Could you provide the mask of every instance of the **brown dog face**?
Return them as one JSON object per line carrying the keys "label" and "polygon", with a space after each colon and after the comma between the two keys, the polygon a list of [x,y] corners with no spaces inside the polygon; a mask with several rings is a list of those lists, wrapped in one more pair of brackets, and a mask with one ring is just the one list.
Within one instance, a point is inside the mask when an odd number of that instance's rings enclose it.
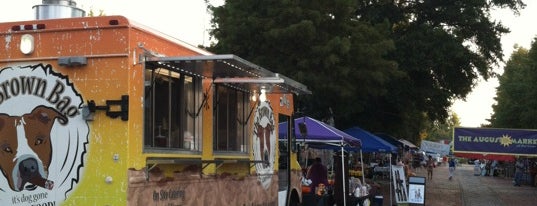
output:
{"label": "brown dog face", "polygon": [[[273,131],[272,125],[267,125],[264,127],[259,124],[257,124],[256,126],[255,124],[256,133],[259,138],[260,142],[260,149],[262,160],[268,162],[271,151],[270,136],[272,129]],[[264,165],[265,167],[267,163],[265,163]]]}
{"label": "brown dog face", "polygon": [[18,146],[16,139],[17,133],[15,125],[20,122],[20,118],[12,117],[5,114],[0,114],[0,150],[1,148],[0,155],[0,169],[8,181],[11,188],[15,190],[13,185],[13,181],[11,177],[13,168],[15,167],[15,160],[16,150]]}
{"label": "brown dog face", "polygon": [[6,178],[12,190],[17,191],[22,191],[27,183],[31,183],[32,187],[39,186],[52,189],[53,183],[45,179],[48,177],[48,170],[52,157],[52,150],[50,133],[56,118],[62,124],[67,124],[67,118],[53,109],[45,106],[37,106],[31,113],[25,114],[22,117],[10,116],[6,114],[0,114],[0,168],[3,174]]}

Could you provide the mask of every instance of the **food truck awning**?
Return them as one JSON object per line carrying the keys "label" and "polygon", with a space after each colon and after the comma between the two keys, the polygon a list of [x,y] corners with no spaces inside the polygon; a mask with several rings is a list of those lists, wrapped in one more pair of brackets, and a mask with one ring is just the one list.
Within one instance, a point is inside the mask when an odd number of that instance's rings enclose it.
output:
{"label": "food truck awning", "polygon": [[191,56],[169,57],[147,57],[145,63],[156,68],[162,67],[179,72],[199,76],[199,77],[212,79],[215,84],[225,84],[242,90],[249,91],[259,90],[263,88],[269,93],[287,93],[291,92],[298,95],[303,94],[311,94],[311,91],[304,85],[283,75],[272,72],[264,68],[232,54],[225,54],[221,55],[209,55]]}

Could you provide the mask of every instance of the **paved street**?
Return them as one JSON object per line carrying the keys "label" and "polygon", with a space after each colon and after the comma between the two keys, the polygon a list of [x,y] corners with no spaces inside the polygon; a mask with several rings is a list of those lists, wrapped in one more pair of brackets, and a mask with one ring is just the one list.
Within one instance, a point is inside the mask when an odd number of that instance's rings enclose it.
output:
{"label": "paved street", "polygon": [[[456,169],[454,180],[448,180],[448,169],[446,165],[439,166],[434,169],[433,179],[426,182],[426,196],[425,205],[430,206],[524,206],[537,205],[537,188],[527,185],[523,185],[520,187],[513,186],[511,178],[482,176],[474,176],[473,171],[473,166],[468,164],[463,164]],[[384,199],[383,206],[390,206],[390,196],[386,189],[389,186],[384,183],[383,188]],[[426,177],[426,172],[424,168],[416,171],[418,176]],[[395,204],[393,195],[392,199]]]}

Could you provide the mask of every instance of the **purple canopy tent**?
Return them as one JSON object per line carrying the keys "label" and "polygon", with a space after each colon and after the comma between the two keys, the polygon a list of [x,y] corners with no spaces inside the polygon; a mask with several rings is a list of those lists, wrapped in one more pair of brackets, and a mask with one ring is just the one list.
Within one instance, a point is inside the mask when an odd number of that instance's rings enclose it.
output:
{"label": "purple canopy tent", "polygon": [[[294,135],[296,138],[296,142],[302,142],[316,148],[323,149],[340,150],[342,158],[341,157],[342,170],[343,174],[345,170],[344,150],[356,150],[360,149],[360,155],[361,153],[361,141],[358,139],[321,121],[305,116],[294,119]],[[279,124],[278,132],[280,140],[287,140],[288,138],[287,130],[288,124],[286,121]],[[342,190],[344,195],[347,194],[345,181],[343,181],[343,186]],[[346,206],[346,198],[343,198],[344,204]]]}
{"label": "purple canopy tent", "polygon": [[[343,146],[346,150],[358,150],[361,146],[361,141],[358,139],[336,128],[321,121],[305,116],[306,117],[295,118],[294,123],[296,142],[313,143],[317,147],[324,149],[338,149]],[[278,133],[281,140],[287,139],[287,122],[283,122],[279,124],[279,128]],[[305,129],[304,134],[301,134],[300,125],[305,125]]]}

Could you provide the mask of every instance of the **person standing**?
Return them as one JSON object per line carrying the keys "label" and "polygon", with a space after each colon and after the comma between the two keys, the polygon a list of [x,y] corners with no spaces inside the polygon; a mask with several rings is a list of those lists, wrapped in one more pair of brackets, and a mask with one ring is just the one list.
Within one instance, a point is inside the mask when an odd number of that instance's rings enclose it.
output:
{"label": "person standing", "polygon": [[523,173],[524,166],[521,160],[517,160],[515,164],[515,175],[514,182],[515,180],[514,186],[522,186],[520,185]]}
{"label": "person standing", "polygon": [[311,180],[311,185],[310,183],[311,191],[315,192],[315,188],[319,186],[318,185],[322,183],[326,186],[328,186],[328,180],[327,175],[328,177],[327,171],[328,173],[326,166],[322,164],[321,158],[317,157],[314,162],[310,167],[307,173],[306,178]]}
{"label": "person standing", "polygon": [[495,174],[497,166],[498,166],[498,162],[497,160],[493,160],[491,164],[491,171],[490,176],[494,176],[492,177],[496,176]]}
{"label": "person standing", "polygon": [[481,172],[480,169],[480,163],[479,159],[475,159],[477,160],[474,160],[474,176],[479,176]]}
{"label": "person standing", "polygon": [[481,162],[480,166],[481,172],[481,176],[485,176],[487,171],[486,167],[487,163],[487,160],[483,159]]}
{"label": "person standing", "polygon": [[456,163],[453,157],[450,157],[449,160],[448,164],[449,166],[449,180],[453,180],[452,179],[454,175],[454,172],[456,167]]}
{"label": "person standing", "polygon": [[433,175],[433,168],[435,167],[434,163],[435,164],[433,159],[431,155],[428,156],[427,165],[426,163],[427,167],[427,172],[429,180],[430,179],[432,179]]}

